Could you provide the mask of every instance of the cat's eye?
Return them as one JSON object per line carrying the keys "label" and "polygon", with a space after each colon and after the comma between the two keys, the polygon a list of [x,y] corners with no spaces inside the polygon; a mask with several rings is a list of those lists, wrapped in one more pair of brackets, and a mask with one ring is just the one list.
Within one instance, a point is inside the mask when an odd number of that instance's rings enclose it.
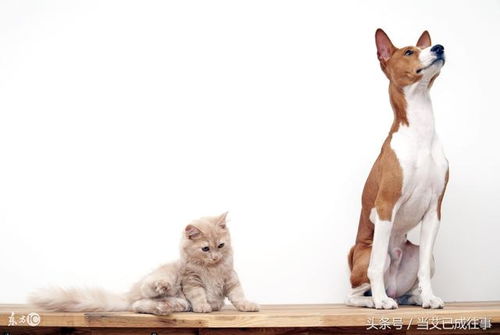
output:
{"label": "cat's eye", "polygon": [[404,55],[407,56],[411,56],[414,52],[411,50],[409,49],[405,51]]}
{"label": "cat's eye", "polygon": [[220,243],[218,246],[218,248],[220,248],[224,247],[224,243]]}
{"label": "cat's eye", "polygon": [[202,251],[207,252],[211,249],[207,246],[206,246],[202,248]]}

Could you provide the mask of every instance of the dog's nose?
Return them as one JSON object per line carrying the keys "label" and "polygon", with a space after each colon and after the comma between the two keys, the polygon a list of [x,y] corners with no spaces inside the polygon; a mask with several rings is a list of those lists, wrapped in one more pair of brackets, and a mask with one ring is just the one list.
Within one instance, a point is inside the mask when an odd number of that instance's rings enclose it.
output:
{"label": "dog's nose", "polygon": [[431,53],[432,52],[439,56],[440,54],[441,56],[444,52],[444,47],[442,45],[438,44],[434,45],[431,49]]}

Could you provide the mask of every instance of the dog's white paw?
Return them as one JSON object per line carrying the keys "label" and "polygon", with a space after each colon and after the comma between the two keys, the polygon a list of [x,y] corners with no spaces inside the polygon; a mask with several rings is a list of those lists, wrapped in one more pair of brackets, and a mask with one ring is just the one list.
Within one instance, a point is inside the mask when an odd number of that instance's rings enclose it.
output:
{"label": "dog's white paw", "polygon": [[374,304],[372,297],[368,296],[349,296],[346,300],[346,305],[358,307],[362,307],[373,308],[375,307]]}
{"label": "dog's white paw", "polygon": [[439,309],[444,307],[444,302],[440,298],[433,295],[426,296],[422,295],[421,294],[422,306],[424,308],[426,308]]}
{"label": "dog's white paw", "polygon": [[396,309],[399,307],[398,306],[397,302],[393,299],[389,297],[385,296],[387,297],[377,298],[373,298],[374,305],[376,309]]}

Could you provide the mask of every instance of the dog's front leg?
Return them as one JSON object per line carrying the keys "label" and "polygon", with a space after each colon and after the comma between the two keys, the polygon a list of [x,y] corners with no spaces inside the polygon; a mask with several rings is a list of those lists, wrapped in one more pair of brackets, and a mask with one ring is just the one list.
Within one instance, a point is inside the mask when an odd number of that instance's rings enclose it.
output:
{"label": "dog's front leg", "polygon": [[374,234],[369,266],[367,274],[371,284],[372,296],[375,308],[380,309],[393,309],[398,307],[398,306],[395,300],[387,296],[384,280],[384,273],[390,264],[389,263],[388,249],[393,223],[392,219],[386,220],[382,220],[374,209],[370,218],[374,224]]}
{"label": "dog's front leg", "polygon": [[432,290],[431,281],[433,261],[433,256],[432,254],[435,241],[439,229],[440,223],[437,211],[438,202],[435,201],[422,220],[420,243],[419,261],[420,259],[418,274],[419,288],[421,293],[422,307],[427,308],[443,308],[444,304],[442,300],[434,295]]}

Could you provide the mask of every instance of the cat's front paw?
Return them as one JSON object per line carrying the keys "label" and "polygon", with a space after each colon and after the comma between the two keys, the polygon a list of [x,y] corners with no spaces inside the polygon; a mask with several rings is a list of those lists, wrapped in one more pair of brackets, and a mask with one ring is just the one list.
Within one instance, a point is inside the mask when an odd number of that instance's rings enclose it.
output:
{"label": "cat's front paw", "polygon": [[167,295],[167,294],[172,287],[171,283],[165,280],[157,280],[152,283],[152,287],[155,292],[156,292],[158,296],[163,296]]}
{"label": "cat's front paw", "polygon": [[210,304],[212,311],[220,311],[224,305],[224,302],[211,302]]}
{"label": "cat's front paw", "polygon": [[164,302],[160,302],[153,311],[153,314],[158,315],[168,315],[172,313],[173,311],[171,304]]}
{"label": "cat's front paw", "polygon": [[258,312],[260,308],[261,307],[257,304],[249,301],[245,301],[235,304],[236,309],[239,311],[244,312]]}
{"label": "cat's front paw", "polygon": [[212,310],[211,306],[207,303],[202,303],[198,304],[193,304],[192,307],[193,312],[200,313],[207,313],[212,312]]}

